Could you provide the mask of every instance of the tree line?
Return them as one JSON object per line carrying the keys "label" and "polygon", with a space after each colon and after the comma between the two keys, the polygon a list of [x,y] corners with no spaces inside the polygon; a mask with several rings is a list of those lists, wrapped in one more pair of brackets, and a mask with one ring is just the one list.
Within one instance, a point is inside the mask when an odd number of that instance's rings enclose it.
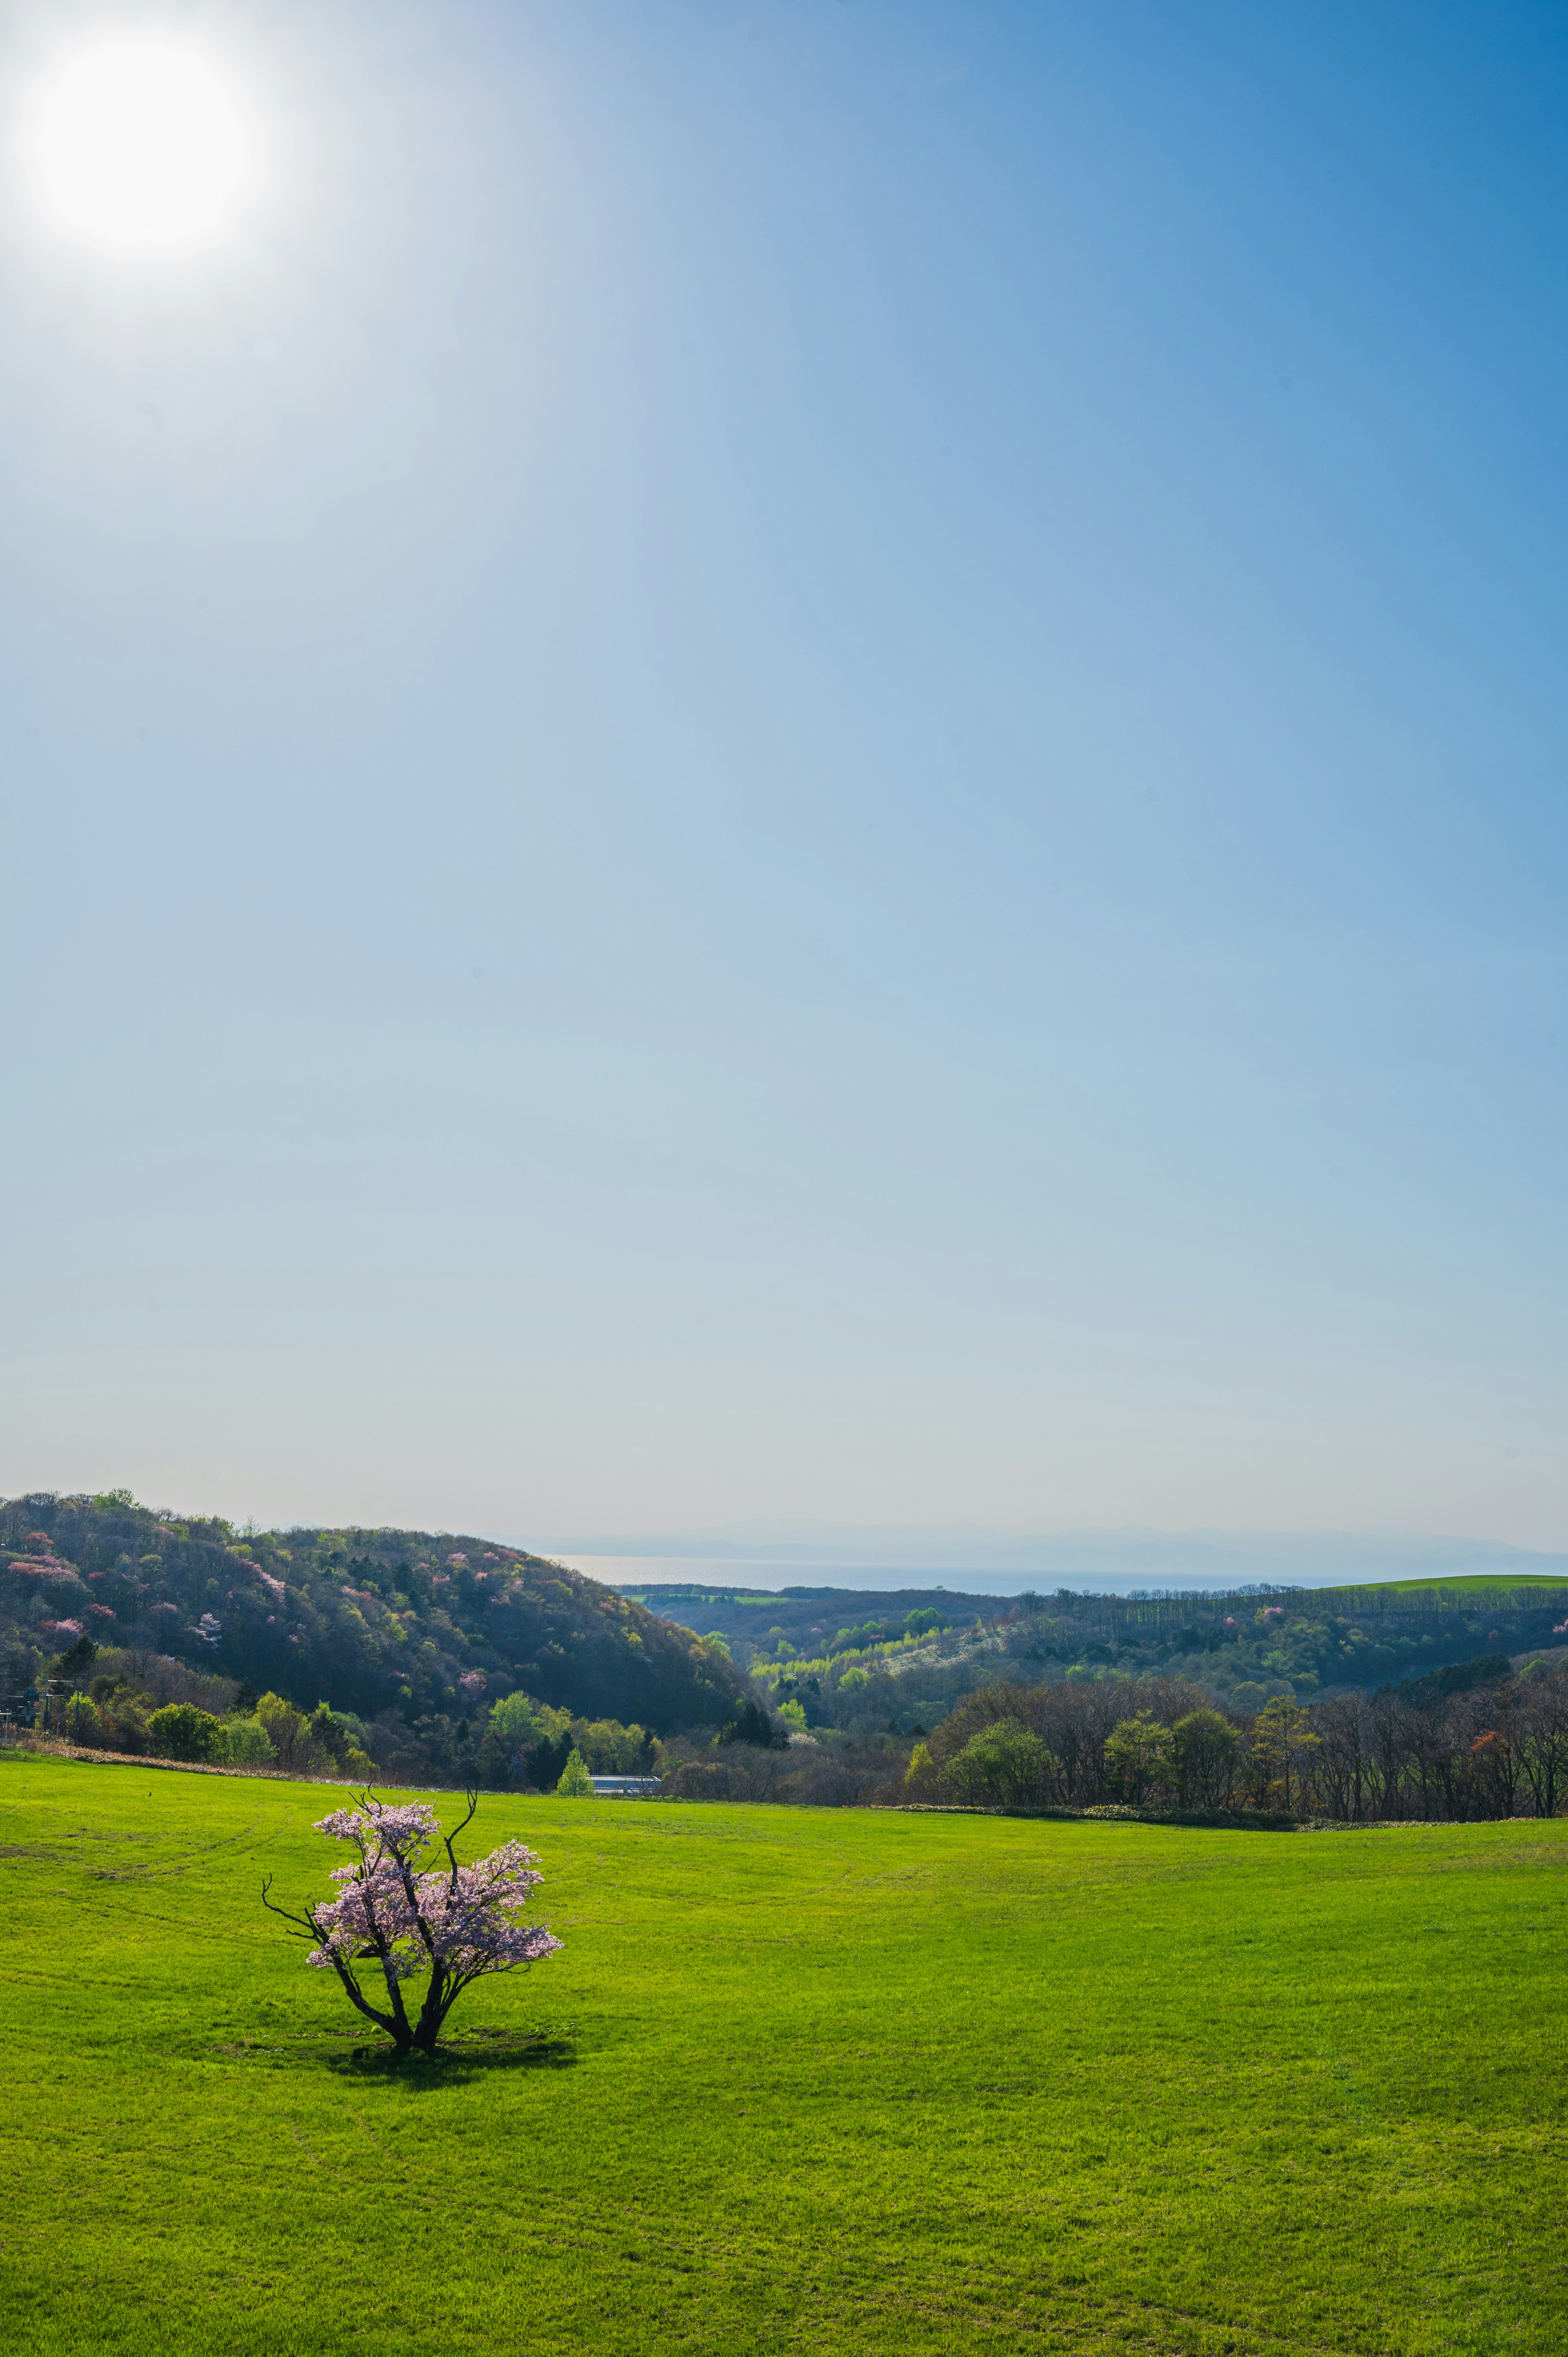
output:
{"label": "tree line", "polygon": [[1182,1680],[989,1686],[966,1698],[911,1754],[901,1792],[907,1800],[997,1807],[1121,1805],[1167,1811],[1279,1813],[1345,1823],[1416,1819],[1445,1822],[1552,1815],[1568,1803],[1568,1669],[1538,1663],[1519,1674],[1506,1656],[1488,1658],[1374,1693],[1344,1695],[1309,1706],[1284,1695],[1245,1715],[1221,1709],[1207,1690]]}

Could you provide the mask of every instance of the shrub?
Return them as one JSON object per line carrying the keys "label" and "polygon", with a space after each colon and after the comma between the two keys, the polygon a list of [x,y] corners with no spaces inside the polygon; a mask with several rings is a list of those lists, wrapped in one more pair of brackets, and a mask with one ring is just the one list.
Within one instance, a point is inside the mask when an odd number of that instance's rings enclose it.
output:
{"label": "shrub", "polygon": [[768,1749],[775,1741],[774,1730],[767,1714],[749,1695],[721,1727],[717,1741],[722,1745],[736,1743],[753,1745],[760,1749]]}
{"label": "shrub", "polygon": [[255,1715],[274,1745],[279,1765],[288,1773],[307,1774],[317,1764],[318,1753],[312,1736],[312,1722],[287,1699],[270,1691],[259,1697]]}
{"label": "shrub", "polygon": [[547,1790],[554,1786],[563,1770],[570,1743],[570,1714],[539,1702],[522,1692],[514,1692],[493,1704],[478,1747],[478,1764],[481,1782],[497,1789],[522,1781]]}
{"label": "shrub", "polygon": [[1146,1709],[1119,1722],[1105,1741],[1105,1764],[1115,1787],[1126,1802],[1136,1805],[1149,1792],[1165,1785],[1171,1775],[1174,1748],[1172,1732]]}
{"label": "shrub", "polygon": [[81,1694],[69,1697],[63,1712],[64,1730],[67,1741],[82,1746],[102,1746],[104,1738],[100,1715],[92,1700]]}
{"label": "shrub", "polygon": [[733,1781],[729,1768],[723,1763],[693,1760],[681,1764],[664,1779],[664,1789],[671,1797],[684,1800],[726,1800],[732,1797]]}
{"label": "shrub", "polygon": [[154,1712],[147,1722],[148,1736],[156,1756],[177,1760],[209,1761],[220,1756],[224,1737],[223,1724],[215,1716],[188,1703],[167,1705]]}
{"label": "shrub", "polygon": [[1217,1808],[1229,1804],[1231,1795],[1240,1745],[1238,1730],[1220,1711],[1202,1707],[1179,1718],[1172,1730],[1175,1776],[1178,1797],[1183,1807]]}
{"label": "shrub", "polygon": [[542,1740],[553,1740],[565,1732],[570,1723],[569,1714],[535,1701],[521,1691],[502,1697],[490,1707],[489,1725],[514,1750],[521,1750]]}
{"label": "shrub", "polygon": [[225,1723],[222,1729],[222,1749],[219,1755],[225,1764],[246,1767],[274,1767],[277,1761],[277,1752],[265,1727],[258,1718],[252,1716],[234,1718]]}
{"label": "shrub", "polygon": [[579,1752],[592,1774],[634,1774],[643,1770],[649,1756],[648,1738],[640,1726],[625,1727],[614,1719],[593,1721],[575,1719],[570,1728],[574,1748]]}
{"label": "shrub", "polygon": [[967,1800],[1007,1805],[1026,1805],[1042,1798],[1055,1762],[1041,1738],[1015,1719],[998,1721],[973,1737],[947,1766],[946,1777],[950,1788]]}

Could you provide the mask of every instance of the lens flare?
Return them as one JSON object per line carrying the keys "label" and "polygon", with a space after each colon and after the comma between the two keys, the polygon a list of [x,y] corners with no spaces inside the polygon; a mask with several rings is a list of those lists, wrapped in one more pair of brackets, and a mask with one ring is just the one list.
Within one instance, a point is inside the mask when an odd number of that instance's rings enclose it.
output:
{"label": "lens flare", "polygon": [[97,46],[67,62],[43,95],[36,123],[33,150],[47,210],[64,230],[125,250],[169,250],[208,242],[226,230],[252,177],[252,142],[242,110],[223,79],[200,57],[164,42],[142,38]]}

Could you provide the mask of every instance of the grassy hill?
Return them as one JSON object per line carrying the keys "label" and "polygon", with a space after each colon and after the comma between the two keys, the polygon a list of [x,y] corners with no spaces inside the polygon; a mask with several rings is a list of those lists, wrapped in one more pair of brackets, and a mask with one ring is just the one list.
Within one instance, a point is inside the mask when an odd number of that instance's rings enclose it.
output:
{"label": "grassy hill", "polygon": [[1318,1590],[1318,1594],[1342,1604],[1361,1598],[1373,1609],[1376,1598],[1448,1594],[1508,1603],[1517,1597],[1530,1600],[1542,1592],[1568,1597],[1568,1587],[1559,1574],[1486,1575],[1436,1577],[1416,1577],[1349,1587]]}
{"label": "grassy hill", "polygon": [[384,1716],[447,1734],[514,1689],[583,1717],[634,1722],[657,1731],[723,1721],[745,1683],[721,1652],[573,1570],[471,1535],[382,1529],[239,1530],[217,1518],[157,1514],[124,1493],[63,1498],[38,1493],[0,1502],[0,1657],[8,1693],[37,1680],[45,1663],[85,1634],[101,1646],[163,1658],[285,1696],[306,1711],[321,1699],[370,1723]]}
{"label": "grassy hill", "polygon": [[477,2036],[430,2079],[357,2061],[348,2008],[255,1903],[263,1869],[286,1899],[320,1891],[334,1855],[310,1830],[321,1791],[0,1754],[0,1848],[6,1882],[8,2214],[2,2265],[14,2341],[41,2357],[312,2357],[329,2347],[401,2357],[509,2357],[522,2343],[612,2357],[761,2351],[1182,2357],[1555,2357],[1568,2335],[1559,2197],[1567,1823],[1271,1836],[987,1818],[494,1799],[475,1829],[486,1846],[515,1833],[542,1853],[545,1908],[565,1951],[530,1977],[489,1983],[466,2001],[467,2029],[548,2035],[533,2048]]}

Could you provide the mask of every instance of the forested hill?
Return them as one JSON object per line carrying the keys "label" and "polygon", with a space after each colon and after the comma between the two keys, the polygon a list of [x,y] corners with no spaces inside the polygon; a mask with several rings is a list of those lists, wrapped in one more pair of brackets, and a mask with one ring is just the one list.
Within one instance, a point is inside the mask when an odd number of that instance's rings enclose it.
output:
{"label": "forested hill", "polygon": [[746,1684],[720,1650],[576,1572],[507,1546],[460,1534],[381,1529],[303,1529],[241,1534],[220,1519],[163,1516],[117,1492],[92,1497],[37,1493],[0,1502],[0,1643],[11,1656],[6,1684],[24,1683],[85,1635],[100,1645],[156,1653],[282,1695],[307,1710],[321,1700],[368,1719],[394,1711],[407,1723],[470,1715],[517,1688],[556,1707],[661,1731],[723,1722]]}

